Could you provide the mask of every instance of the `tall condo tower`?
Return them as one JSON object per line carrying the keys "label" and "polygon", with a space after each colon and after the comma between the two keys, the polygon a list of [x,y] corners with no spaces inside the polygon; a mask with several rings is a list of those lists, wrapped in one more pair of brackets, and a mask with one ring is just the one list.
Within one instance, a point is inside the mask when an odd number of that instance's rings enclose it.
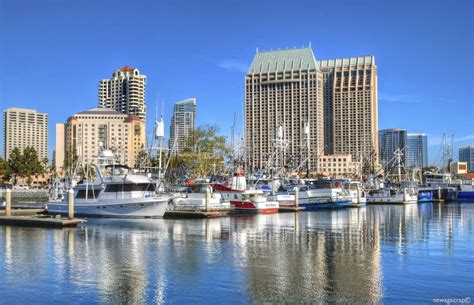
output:
{"label": "tall condo tower", "polygon": [[380,159],[383,165],[387,164],[394,156],[394,152],[398,149],[402,151],[403,155],[402,159],[404,164],[406,159],[407,153],[407,148],[406,150],[407,142],[407,131],[402,129],[384,129],[379,131],[379,140],[380,146],[379,153]]}
{"label": "tall condo tower", "polygon": [[421,169],[428,166],[428,158],[427,139],[427,135],[420,133],[418,134],[407,134],[406,158],[406,167],[413,167]]}
{"label": "tall condo tower", "polygon": [[318,157],[324,147],[323,114],[323,75],[319,71],[313,52],[310,47],[273,51],[257,52],[245,78],[245,100],[244,105],[245,127],[245,144],[247,151],[247,159],[248,167],[252,170],[265,168],[270,158],[282,149],[281,143],[285,143],[284,154],[299,157],[303,160],[308,160],[309,166],[313,172],[317,166]]}
{"label": "tall condo tower", "polygon": [[48,114],[44,113],[40,113],[35,110],[29,109],[9,108],[4,111],[4,156],[5,160],[8,160],[12,150],[16,147],[21,151],[30,146],[34,148],[37,153],[39,159],[47,158],[48,150]]}
{"label": "tall condo tower", "polygon": [[185,142],[190,133],[194,130],[195,126],[196,114],[196,98],[191,98],[182,101],[176,102],[174,106],[174,110],[172,120],[171,118],[170,133],[169,147],[175,155],[185,149]]}
{"label": "tall condo tower", "polygon": [[145,121],[146,117],[146,104],[145,100],[146,76],[141,74],[138,69],[126,66],[116,70],[113,74],[111,79],[104,79],[99,82],[99,108],[109,108],[124,114],[133,115],[138,116],[141,120]]}
{"label": "tall condo tower", "polygon": [[377,84],[377,67],[373,56],[362,56],[356,57],[318,61],[318,68],[323,73],[324,87],[324,126],[325,154],[350,154],[357,159],[362,157],[378,164],[379,155],[378,136],[378,107]]}

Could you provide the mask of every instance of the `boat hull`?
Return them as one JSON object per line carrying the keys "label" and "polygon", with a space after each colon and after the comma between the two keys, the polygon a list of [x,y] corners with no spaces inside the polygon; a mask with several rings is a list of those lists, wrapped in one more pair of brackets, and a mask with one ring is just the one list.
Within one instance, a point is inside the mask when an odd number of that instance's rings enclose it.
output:
{"label": "boat hull", "polygon": [[235,210],[233,210],[237,213],[245,213],[262,214],[266,214],[277,213],[279,209],[279,207],[278,202],[271,201],[259,202],[257,203],[249,201],[231,201],[231,205],[234,206]]}
{"label": "boat hull", "polygon": [[474,191],[459,191],[457,195],[457,199],[458,201],[469,202],[474,202]]}
{"label": "boat hull", "polygon": [[353,204],[352,201],[346,200],[345,201],[327,202],[304,203],[300,203],[299,206],[305,209],[305,211],[314,211],[326,209],[336,209],[345,208],[350,206]]}
{"label": "boat hull", "polygon": [[418,194],[418,199],[417,197],[418,202],[422,203],[425,202],[430,202],[434,201],[434,195],[432,191],[419,191]]}
{"label": "boat hull", "polygon": [[[75,216],[84,217],[102,217],[125,218],[162,218],[168,205],[168,198],[165,199],[146,199],[123,202],[117,201],[106,201],[82,203],[75,203],[74,208],[74,212]],[[49,202],[47,205],[48,214],[55,214],[66,215],[68,212],[68,203],[63,201],[64,202]]]}

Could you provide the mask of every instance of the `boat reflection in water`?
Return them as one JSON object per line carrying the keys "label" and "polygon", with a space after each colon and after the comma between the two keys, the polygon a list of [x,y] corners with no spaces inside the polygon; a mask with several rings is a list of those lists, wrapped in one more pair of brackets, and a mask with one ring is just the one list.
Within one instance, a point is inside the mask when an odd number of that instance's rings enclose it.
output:
{"label": "boat reflection in water", "polygon": [[[301,302],[374,303],[389,301],[430,301],[438,295],[461,295],[470,288],[469,265],[470,246],[474,237],[474,205],[444,204],[427,203],[418,205],[389,205],[371,206],[361,209],[247,216],[202,220],[125,219],[91,219],[83,228],[63,230],[0,227],[0,284],[2,288],[2,300],[7,302],[33,303],[39,300],[53,300],[66,303],[71,300],[79,300],[84,303],[221,303],[228,300],[237,303],[260,303],[265,302],[292,303]],[[447,276],[434,276],[447,268],[445,264],[453,268]],[[29,294],[21,293],[26,286]]]}

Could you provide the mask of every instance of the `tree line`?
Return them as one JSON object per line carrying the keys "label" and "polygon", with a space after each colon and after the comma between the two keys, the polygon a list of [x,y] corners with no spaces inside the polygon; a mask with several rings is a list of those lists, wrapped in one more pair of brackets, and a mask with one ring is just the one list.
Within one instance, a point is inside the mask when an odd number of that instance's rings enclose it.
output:
{"label": "tree line", "polygon": [[28,183],[31,183],[31,177],[39,175],[47,172],[48,162],[47,158],[40,159],[36,151],[33,147],[29,146],[22,151],[15,147],[11,152],[8,160],[4,160],[4,159],[0,157],[0,177],[3,177],[4,180],[9,180],[14,176],[24,178],[28,178]]}

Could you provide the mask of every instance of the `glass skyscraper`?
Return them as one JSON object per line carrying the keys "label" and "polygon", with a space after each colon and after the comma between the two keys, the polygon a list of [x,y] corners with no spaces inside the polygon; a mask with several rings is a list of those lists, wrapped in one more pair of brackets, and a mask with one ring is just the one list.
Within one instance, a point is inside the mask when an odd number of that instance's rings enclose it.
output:
{"label": "glass skyscraper", "polygon": [[474,146],[466,146],[468,147],[463,147],[459,148],[459,161],[462,162],[467,162],[468,167],[468,171],[470,172],[474,171]]}
{"label": "glass skyscraper", "polygon": [[378,132],[379,142],[379,155],[381,162],[381,164],[385,166],[394,156],[394,152],[399,148],[403,153],[403,162],[405,162],[406,151],[405,150],[407,139],[407,131],[402,129],[383,129]]}
{"label": "glass skyscraper", "polygon": [[406,166],[408,167],[423,168],[428,166],[428,157],[427,142],[427,138],[426,134],[407,134],[407,146],[405,156],[406,154]]}

